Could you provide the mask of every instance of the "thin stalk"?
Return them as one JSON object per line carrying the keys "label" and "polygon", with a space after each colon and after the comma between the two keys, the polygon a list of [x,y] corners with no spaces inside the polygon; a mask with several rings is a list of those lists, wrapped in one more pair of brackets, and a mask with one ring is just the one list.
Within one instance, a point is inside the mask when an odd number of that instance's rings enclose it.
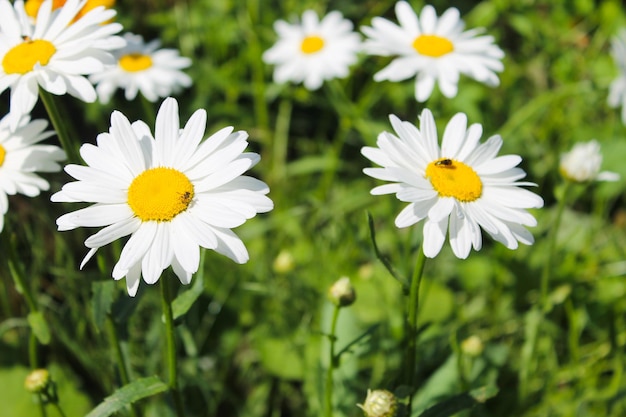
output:
{"label": "thin stalk", "polygon": [[[113,348],[121,381],[123,386],[130,383],[127,361],[123,352],[117,330],[115,323],[111,315],[107,314],[105,325],[106,325],[109,342]],[[135,403],[130,403],[130,410],[132,417],[138,417],[139,413]]]}
{"label": "thin stalk", "polygon": [[550,308],[550,304],[548,295],[549,289],[549,284],[551,280],[553,271],[553,264],[556,247],[556,240],[562,217],[567,200],[568,193],[572,184],[570,181],[566,181],[562,195],[558,202],[556,217],[549,232],[548,241],[547,257],[542,272],[540,286],[540,301],[543,314],[547,313]]}
{"label": "thin stalk", "polygon": [[288,138],[293,104],[290,99],[282,99],[279,105],[274,138],[271,146],[272,148],[272,167],[271,178],[280,184],[285,180],[286,174],[286,168],[288,148]]}
{"label": "thin stalk", "polygon": [[53,403],[54,407],[57,411],[60,416],[62,417],[66,417],[66,415],[63,411],[62,407],[57,403]]}
{"label": "thin stalk", "polygon": [[332,417],[333,411],[332,397],[333,391],[333,374],[335,369],[338,365],[339,359],[336,355],[335,350],[337,337],[336,336],[336,327],[341,307],[335,303],[333,314],[329,336],[328,334],[330,344],[329,351],[329,364],[326,377],[325,396],[325,417]]}
{"label": "thin stalk", "polygon": [[143,121],[154,129],[156,121],[156,113],[154,108],[155,104],[151,102],[141,94],[139,94],[139,97],[143,114]]}
{"label": "thin stalk", "polygon": [[63,114],[62,109],[58,107],[52,94],[41,88],[39,90],[39,95],[45,107],[53,127],[56,132],[61,145],[65,152],[69,163],[77,163],[80,161],[77,149],[74,145],[73,137],[75,137],[69,125],[66,121],[69,120],[65,114]]}
{"label": "thin stalk", "polygon": [[163,314],[165,318],[166,334],[168,371],[169,375],[169,385],[174,401],[177,417],[184,417],[185,415],[181,396],[179,391],[178,384],[177,356],[173,316],[171,302],[171,293],[167,277],[161,277],[160,282]]}
{"label": "thin stalk", "polygon": [[407,408],[407,415],[411,415],[412,400],[414,389],[414,378],[416,362],[417,346],[417,328],[419,301],[419,291],[423,273],[426,257],[421,247],[417,255],[416,263],[414,268],[410,286],[408,313],[407,318],[407,334],[408,340],[405,359],[406,369],[405,383],[411,390],[409,397]]}

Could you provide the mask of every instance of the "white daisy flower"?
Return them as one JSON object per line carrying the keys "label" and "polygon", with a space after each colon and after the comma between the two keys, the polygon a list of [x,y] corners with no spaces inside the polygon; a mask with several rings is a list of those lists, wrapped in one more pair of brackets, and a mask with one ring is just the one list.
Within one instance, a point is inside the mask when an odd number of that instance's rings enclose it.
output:
{"label": "white daisy flower", "polygon": [[626,124],[626,29],[622,28],[619,32],[618,35],[613,38],[611,44],[611,53],[618,67],[619,75],[610,85],[609,92],[608,102],[611,107],[616,108],[620,106],[622,107],[621,114],[622,123]]}
{"label": "white daisy flower", "polygon": [[271,211],[274,203],[265,195],[270,191],[265,183],[243,174],[260,160],[259,154],[243,152],[247,145],[247,132],[234,132],[232,127],[222,129],[201,143],[206,125],[206,113],[203,109],[195,112],[181,131],[179,122],[178,103],[174,98],[166,98],[157,115],[154,137],[147,125],[140,120],[131,124],[119,111],[112,112],[110,132],[98,135],[96,145],[84,144],[79,151],[88,166],[68,165],[64,170],[78,181],[65,184],[51,199],[56,202],[85,202],[94,204],[57,218],[58,229],[62,231],[83,227],[104,227],[84,242],[90,250],[82,262],[81,267],[94,255],[97,249],[117,239],[130,235],[112,272],[113,279],[125,278],[129,295],[136,295],[141,276],[149,285],[157,282],[163,270],[170,265],[183,284],[188,284],[199,266],[199,247],[212,249],[239,263],[245,263],[249,256],[243,243],[231,230],[261,212]]}
{"label": "white daisy flower", "polygon": [[423,252],[429,258],[435,257],[440,251],[448,233],[453,253],[462,260],[469,255],[470,249],[480,250],[482,245],[481,229],[485,230],[490,236],[510,249],[518,248],[518,243],[533,244],[533,236],[522,226],[536,226],[536,220],[526,209],[543,207],[543,200],[538,195],[518,187],[535,185],[530,182],[517,182],[527,174],[521,169],[516,167],[521,161],[521,157],[516,155],[496,156],[503,143],[499,135],[492,136],[485,143],[479,144],[482,128],[480,124],[467,125],[467,116],[462,113],[456,114],[447,124],[440,149],[436,127],[432,114],[428,109],[423,109],[420,120],[420,128],[391,115],[390,120],[396,134],[384,132],[378,136],[377,147],[363,147],[362,154],[383,168],[367,168],[363,171],[371,177],[392,182],[372,189],[371,193],[375,195],[395,193],[399,200],[410,203],[395,219],[396,227],[407,227],[425,219],[423,231]]}
{"label": "white daisy flower", "polygon": [[19,119],[15,130],[11,131],[9,124],[10,117],[6,115],[0,121],[0,231],[2,231],[4,223],[4,217],[8,209],[8,195],[14,195],[18,193],[31,197],[39,195],[40,191],[49,189],[49,183],[35,173],[38,172],[55,172],[61,169],[59,162],[65,159],[65,153],[58,146],[37,144],[55,133],[45,130],[48,124],[46,120],[30,120],[30,116],[25,116]]}
{"label": "white daisy flower", "polygon": [[192,78],[180,70],[191,66],[191,59],[180,56],[178,51],[174,49],[160,49],[160,40],[154,40],[146,44],[142,36],[128,33],[123,36],[127,43],[126,47],[113,52],[117,64],[106,68],[105,70],[91,75],[89,79],[92,83],[97,84],[96,89],[99,99],[103,103],[108,103],[117,88],[125,89],[125,98],[132,101],[136,96],[139,90],[148,101],[155,102],[160,98],[164,98],[179,91],[184,87],[189,87],[192,83]]}
{"label": "white daisy flower", "polygon": [[400,26],[380,17],[373,18],[371,27],[363,27],[362,31],[369,37],[364,43],[364,50],[371,55],[388,56],[398,56],[389,65],[374,75],[374,81],[400,81],[416,76],[415,98],[422,103],[430,97],[436,81],[444,96],[451,98],[457,95],[459,75],[464,74],[490,86],[496,86],[500,83],[496,73],[503,70],[502,59],[504,55],[503,51],[493,43],[495,38],[488,36],[478,36],[482,29],[474,29],[463,32],[464,26],[457,8],[449,8],[438,19],[435,9],[427,4],[422,10],[419,18],[407,2],[399,0],[394,8]]}
{"label": "white daisy flower", "polygon": [[573,147],[571,151],[562,155],[560,163],[560,173],[567,179],[574,182],[605,181],[618,181],[620,177],[617,173],[605,171],[600,172],[603,157],[601,152],[600,145],[596,140],[592,140],[586,143],[578,143]]}
{"label": "white daisy flower", "polygon": [[283,83],[290,81],[297,83],[303,82],[305,87],[310,90],[315,90],[321,87],[323,81],[335,78],[345,78],[349,73],[349,66],[357,62],[357,53],[360,49],[360,36],[353,31],[353,24],[337,11],[330,12],[320,22],[317,14],[312,10],[307,10],[302,14],[302,24],[290,24],[282,20],[275,21],[274,28],[280,37],[277,43],[263,54],[263,59],[266,63],[277,65],[274,74],[274,82]]}
{"label": "white daisy flower", "polygon": [[92,85],[84,76],[104,69],[104,64],[114,62],[112,55],[105,51],[125,46],[123,39],[113,35],[121,30],[122,26],[117,23],[106,23],[117,13],[111,9],[97,8],[90,11],[82,18],[73,23],[73,19],[85,4],[85,0],[70,0],[61,8],[52,11],[52,0],[46,0],[39,10],[35,25],[31,24],[26,14],[22,0],[17,0],[13,6],[8,0],[0,0],[0,93],[11,86],[10,115],[12,128],[16,127],[20,116],[27,114],[32,110],[38,98],[39,87],[55,95],[69,94],[86,102],[93,102],[96,98],[96,93]]}
{"label": "white daisy flower", "polygon": [[[97,7],[102,6],[109,8],[113,8],[115,4],[115,0],[87,0],[84,5],[76,16],[74,20],[77,20],[91,10]],[[33,20],[36,19],[38,12],[45,0],[25,0],[25,11]],[[67,0],[53,0],[53,10],[64,6]]]}

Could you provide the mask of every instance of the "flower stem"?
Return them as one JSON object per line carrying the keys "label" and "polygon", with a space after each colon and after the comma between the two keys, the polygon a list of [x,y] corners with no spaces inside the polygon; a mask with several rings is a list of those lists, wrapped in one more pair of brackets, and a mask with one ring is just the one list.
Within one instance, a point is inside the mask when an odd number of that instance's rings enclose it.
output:
{"label": "flower stem", "polygon": [[335,353],[336,339],[337,341],[336,332],[336,327],[341,306],[335,304],[332,319],[330,332],[328,336],[330,344],[329,351],[329,361],[326,379],[325,394],[325,417],[332,417],[333,411],[332,397],[333,391],[333,376],[334,370],[338,365],[338,358]]}
{"label": "flower stem", "polygon": [[68,123],[65,123],[68,119],[60,107],[58,107],[52,94],[40,88],[39,93],[41,99],[45,107],[53,127],[56,132],[61,145],[65,152],[69,163],[77,163],[80,159],[72,138],[75,137]]}
{"label": "flower stem", "polygon": [[543,314],[547,313],[551,309],[549,298],[549,283],[552,277],[553,269],[553,263],[556,247],[556,239],[562,218],[563,213],[566,205],[568,193],[572,184],[570,181],[566,181],[561,197],[558,202],[556,217],[554,220],[548,236],[548,242],[547,257],[542,272],[540,286],[540,301]]}
{"label": "flower stem", "polygon": [[177,359],[173,317],[171,302],[171,293],[168,280],[163,277],[160,280],[162,304],[163,313],[165,318],[167,349],[167,356],[169,376],[169,385],[174,401],[177,417],[184,417],[185,415],[181,396],[178,387],[178,382]]}
{"label": "flower stem", "polygon": [[407,415],[411,415],[411,411],[414,383],[415,368],[416,364],[417,342],[417,326],[419,302],[419,291],[423,273],[426,257],[421,247],[417,256],[410,287],[408,313],[407,318],[407,335],[408,341],[406,349],[406,355],[404,363],[406,364],[405,373],[405,383],[411,389],[407,407]]}
{"label": "flower stem", "polygon": [[[127,362],[122,349],[117,330],[116,325],[111,315],[112,314],[107,314],[106,323],[107,332],[110,344],[113,346],[122,384],[126,385],[130,383],[130,381]],[[140,416],[135,403],[131,403],[130,406],[131,415],[134,417]]]}

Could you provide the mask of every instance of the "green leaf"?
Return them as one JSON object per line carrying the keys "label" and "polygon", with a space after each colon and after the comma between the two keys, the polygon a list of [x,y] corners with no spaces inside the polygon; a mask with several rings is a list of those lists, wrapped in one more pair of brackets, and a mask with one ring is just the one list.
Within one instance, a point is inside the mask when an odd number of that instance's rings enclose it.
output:
{"label": "green leaf", "polygon": [[172,309],[174,321],[175,320],[186,314],[192,306],[195,301],[202,295],[204,288],[203,275],[198,273],[194,280],[193,286],[188,290],[180,294],[172,303]]}
{"label": "green leaf", "polygon": [[476,389],[469,392],[457,395],[440,402],[421,413],[419,417],[450,417],[461,411],[472,408],[478,404],[483,403],[488,399],[493,397],[497,394],[498,390],[495,386],[489,386]]}
{"label": "green leaf", "polygon": [[93,293],[92,300],[92,312],[95,326],[98,330],[102,330],[107,314],[111,313],[111,308],[114,301],[115,289],[115,281],[111,280],[107,280],[105,281],[97,281],[92,284],[92,289]]}
{"label": "green leaf", "polygon": [[108,397],[85,417],[107,417],[129,405],[139,400],[168,390],[168,386],[157,377],[153,376],[136,380],[115,391],[112,395]]}
{"label": "green leaf", "polygon": [[33,332],[37,338],[40,343],[44,345],[48,345],[51,337],[49,328],[41,312],[36,311],[28,314],[27,319],[30,326]]}

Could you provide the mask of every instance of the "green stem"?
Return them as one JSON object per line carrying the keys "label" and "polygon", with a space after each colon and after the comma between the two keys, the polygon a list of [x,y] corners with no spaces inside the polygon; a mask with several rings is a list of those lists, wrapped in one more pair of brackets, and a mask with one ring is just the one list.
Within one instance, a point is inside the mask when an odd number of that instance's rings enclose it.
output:
{"label": "green stem", "polygon": [[179,391],[178,384],[177,356],[173,317],[171,302],[171,292],[169,286],[169,281],[165,277],[161,277],[160,281],[162,300],[162,308],[165,319],[167,348],[167,355],[169,379],[169,385],[174,401],[177,417],[184,417],[185,415],[181,396]]}
{"label": "green stem", "polygon": [[54,406],[58,413],[61,417],[66,417],[66,415],[63,411],[62,407],[57,403],[53,403]]}
{"label": "green stem", "polygon": [[543,314],[547,313],[551,309],[549,298],[549,282],[551,281],[553,270],[553,261],[555,256],[556,244],[556,240],[563,212],[566,205],[567,196],[572,184],[570,181],[566,181],[562,195],[558,202],[556,217],[549,232],[548,239],[547,257],[542,272],[540,286],[540,301]]}
{"label": "green stem", "polygon": [[141,94],[139,94],[143,115],[143,120],[147,125],[152,127],[152,129],[155,129],[156,119],[155,104],[151,102]]}
{"label": "green stem", "polygon": [[335,350],[337,337],[336,336],[336,327],[341,306],[335,304],[333,314],[329,336],[328,334],[330,344],[329,351],[329,362],[326,379],[325,394],[325,417],[332,417],[333,411],[332,397],[333,391],[333,376],[334,370],[338,365],[339,359],[336,355]]}
{"label": "green stem", "polygon": [[31,369],[36,369],[40,367],[39,359],[38,358],[37,339],[34,332],[32,330],[29,337],[29,362]]}
{"label": "green stem", "polygon": [[44,403],[44,399],[42,394],[40,392],[37,396],[39,405],[40,413],[42,417],[47,417],[46,405]]}
{"label": "green stem", "polygon": [[288,148],[288,139],[291,116],[293,104],[290,99],[282,99],[279,105],[274,138],[271,145],[272,151],[272,169],[271,178],[280,184],[285,180]]}
{"label": "green stem", "polygon": [[62,111],[56,104],[52,94],[41,88],[39,88],[39,95],[45,107],[53,127],[56,132],[61,145],[65,152],[69,163],[77,163],[80,161],[77,149],[74,145],[74,141],[72,139],[74,135],[68,123],[65,123],[68,119]]}
{"label": "green stem", "polygon": [[407,415],[411,415],[411,410],[414,385],[414,379],[416,362],[417,346],[417,328],[419,301],[419,291],[423,273],[426,257],[422,248],[420,248],[417,257],[416,263],[414,268],[410,286],[409,302],[407,320],[407,336],[408,340],[405,361],[406,366],[405,370],[406,374],[405,379],[405,383],[411,389],[407,409]]}
{"label": "green stem", "polygon": [[[124,354],[122,348],[115,323],[111,315],[107,313],[106,321],[105,323],[110,344],[113,346],[122,384],[122,385],[126,385],[130,383],[130,381],[127,362]],[[139,414],[135,403],[131,403],[130,408],[131,414],[133,417],[137,417]]]}

